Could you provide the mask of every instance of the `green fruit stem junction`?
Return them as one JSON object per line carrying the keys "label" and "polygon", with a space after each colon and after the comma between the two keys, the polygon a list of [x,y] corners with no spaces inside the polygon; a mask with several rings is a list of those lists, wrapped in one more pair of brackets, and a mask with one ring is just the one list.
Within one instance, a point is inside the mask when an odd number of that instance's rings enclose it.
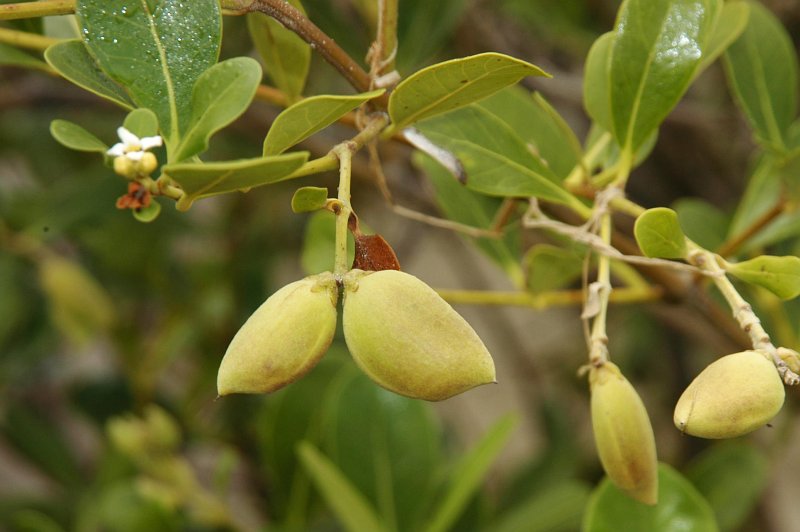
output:
{"label": "green fruit stem junction", "polygon": [[350,189],[352,169],[352,156],[367,143],[375,139],[380,132],[389,123],[389,116],[385,113],[374,113],[367,118],[366,124],[359,134],[349,140],[339,144],[329,152],[339,160],[339,181],[337,198],[338,202],[333,210],[337,217],[336,221],[335,244],[334,273],[337,282],[341,283],[344,275],[349,269],[347,262],[347,249],[348,221],[353,211],[350,202]]}
{"label": "green fruit stem junction", "polygon": [[718,260],[718,256],[711,252],[700,247],[687,239],[689,246],[688,261],[699,268],[714,274],[710,277],[730,306],[734,317],[742,329],[750,338],[754,350],[761,351],[768,354],[774,363],[784,383],[788,385],[800,385],[800,376],[790,369],[786,362],[781,358],[769,335],[764,329],[758,316],[754,313],[750,304],[742,297],[728,278]]}

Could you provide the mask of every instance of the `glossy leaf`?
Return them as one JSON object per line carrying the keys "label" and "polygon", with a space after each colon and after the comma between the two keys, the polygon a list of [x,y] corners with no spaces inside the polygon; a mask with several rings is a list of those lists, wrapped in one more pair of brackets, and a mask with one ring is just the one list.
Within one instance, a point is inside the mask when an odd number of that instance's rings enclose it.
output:
{"label": "glossy leaf", "polygon": [[751,2],[749,20],[745,30],[738,40],[729,47],[725,54],[725,64],[729,82],[738,103],[747,117],[758,141],[774,149],[783,150],[786,146],[788,129],[797,114],[797,97],[798,89],[797,56],[790,38],[780,21],[765,7],[757,2]]}
{"label": "glossy leaf", "polygon": [[721,0],[628,0],[623,3],[618,16],[609,65],[611,116],[615,138],[624,149],[634,152],[659,125],[685,92],[699,65],[705,45],[715,25],[722,4]]}
{"label": "glossy leaf", "polygon": [[343,473],[327,458],[323,455],[311,444],[303,441],[298,448],[298,453],[304,466],[329,506],[346,529],[353,532],[370,531],[379,532],[386,529],[379,517],[364,496],[354,487]]}
{"label": "glossy leaf", "polygon": [[299,188],[294,194],[291,201],[291,207],[293,212],[297,213],[317,211],[325,207],[328,200],[328,189],[323,187],[313,187],[312,186]]}
{"label": "glossy leaf", "polygon": [[718,523],[722,531],[739,531],[755,508],[767,483],[769,476],[769,461],[765,454],[752,445],[738,442],[725,442],[711,447],[705,451],[692,462],[686,472],[686,476],[706,499],[714,511]]}
{"label": "glossy leaf", "polygon": [[508,86],[513,85],[528,76],[550,76],[543,71],[530,63],[497,53],[485,53],[443,62],[418,71],[401,82],[392,93],[389,102],[389,113],[393,123],[393,129],[397,130],[430,117],[460,108],[482,99]]}
{"label": "glossy leaf", "polygon": [[726,51],[730,45],[735,42],[746,28],[750,12],[749,5],[746,1],[732,0],[725,3],[712,33],[704,50],[703,56],[697,71],[696,75],[703,71]]}
{"label": "glossy leaf", "polygon": [[479,106],[470,106],[444,116],[429,120],[419,125],[419,129],[432,141],[455,154],[461,161],[467,173],[466,185],[473,190],[494,196],[535,196],[559,203],[571,205],[578,201],[564,189],[556,175],[527,148],[525,144],[506,123]]}
{"label": "glossy leaf", "polygon": [[263,155],[277,155],[306,138],[332,124],[347,113],[373,98],[382,94],[385,90],[382,89],[351,96],[340,96],[324,95],[307,98],[291,106],[280,113],[271,126],[265,139],[263,149]]}
{"label": "glossy leaf", "polygon": [[614,32],[609,32],[599,36],[590,49],[584,67],[583,94],[583,103],[588,115],[606,131],[613,131],[613,125],[611,116],[610,85],[609,75],[611,51],[615,36]]}
{"label": "glossy leaf", "polygon": [[743,281],[760,286],[772,292],[782,299],[792,299],[800,295],[800,258],[793,256],[785,256],[781,257],[764,255],[745,261],[726,265],[726,271]]}
{"label": "glossy leaf", "polygon": [[126,88],[138,106],[151,109],[157,116],[168,146],[177,145],[180,135],[189,123],[191,112],[192,89],[199,76],[217,61],[221,36],[221,17],[218,0],[194,0],[190,2],[179,0],[162,0],[157,3],[140,0],[77,0],[76,13],[82,29],[84,42],[102,70]]}
{"label": "glossy leaf", "polygon": [[498,421],[484,436],[480,442],[462,459],[450,478],[447,490],[442,500],[437,503],[436,510],[429,523],[422,529],[426,532],[443,532],[451,529],[459,516],[482,482],[489,468],[505,445],[517,423],[515,417],[507,416]]}
{"label": "glossy leaf", "polygon": [[647,210],[637,218],[634,228],[634,233],[637,243],[646,257],[654,257],[675,259],[684,258],[687,252],[685,236],[679,223],[677,213],[671,209],[660,207]]}
{"label": "glossy leaf", "polygon": [[51,134],[59,143],[68,148],[79,151],[104,153],[110,148],[95,136],[80,126],[69,121],[57,119],[52,121],[50,127]]}
{"label": "glossy leaf", "polygon": [[[474,192],[461,184],[443,167],[430,158],[421,153],[416,153],[413,160],[415,165],[423,169],[433,186],[436,203],[448,219],[473,227],[490,229],[502,204],[502,200]],[[478,238],[473,241],[483,252],[503,269],[517,286],[522,286],[524,279],[519,264],[519,231],[507,227],[504,238]]]}
{"label": "glossy leaf", "polygon": [[0,66],[12,66],[36,69],[45,71],[49,70],[47,63],[15,47],[0,43]]}
{"label": "glossy leaf", "polygon": [[187,195],[185,201],[189,204],[199,198],[250,188],[283,180],[305,163],[308,157],[308,152],[298,152],[279,156],[208,163],[178,163],[162,166],[163,173],[178,183]]}
{"label": "glossy leaf", "polygon": [[582,527],[583,532],[618,532],[622,530],[629,532],[674,532],[688,530],[695,532],[716,532],[718,528],[711,508],[690,482],[676,471],[665,464],[659,464],[659,499],[657,504],[653,506],[646,505],[633,500],[612,484],[606,477],[591,496]]}
{"label": "glossy leaf", "polygon": [[245,57],[237,57],[218,63],[202,73],[195,84],[191,102],[191,118],[174,157],[175,161],[181,161],[203,152],[207,149],[210,137],[244,113],[251,103],[261,79],[261,68],[255,60]]}
{"label": "glossy leaf", "polygon": [[526,253],[524,261],[527,275],[527,287],[530,292],[537,294],[560,289],[569,285],[579,279],[583,270],[583,258],[570,250],[547,244],[539,244],[534,246]]}
{"label": "glossy leaf", "polygon": [[725,240],[730,219],[726,214],[707,202],[696,198],[684,198],[674,203],[673,208],[678,216],[679,222],[685,233],[690,239],[706,249],[713,250],[718,248]]}
{"label": "glossy leaf", "polygon": [[477,105],[487,110],[510,126],[513,131],[541,158],[557,177],[564,179],[579,164],[581,153],[581,146],[573,131],[553,107],[538,93],[531,93],[519,87],[509,87],[482,101]]}
{"label": "glossy leaf", "polygon": [[148,109],[139,108],[132,111],[127,115],[123,123],[123,127],[138,137],[143,137],[154,136],[158,134],[158,121],[156,115]]}
{"label": "glossy leaf", "polygon": [[45,52],[44,56],[49,65],[67,80],[83,88],[124,108],[132,109],[134,105],[124,88],[107,76],[97,65],[82,42],[78,40],[69,40],[51,45]]}
{"label": "glossy leaf", "polygon": [[[275,86],[279,89],[292,101],[298,98],[302,93],[308,74],[311,57],[311,47],[293,32],[285,28],[272,18],[260,13],[252,13],[247,16],[248,29],[258,52],[262,59],[266,73],[272,80]],[[300,0],[287,0],[290,4],[304,12]]]}

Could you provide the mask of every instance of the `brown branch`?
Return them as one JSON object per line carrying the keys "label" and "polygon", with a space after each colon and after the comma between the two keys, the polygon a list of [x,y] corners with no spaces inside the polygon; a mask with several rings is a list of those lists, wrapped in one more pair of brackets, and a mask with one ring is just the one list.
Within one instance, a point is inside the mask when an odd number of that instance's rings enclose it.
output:
{"label": "brown branch", "polygon": [[[312,22],[301,12],[284,0],[256,0],[247,8],[252,12],[261,12],[273,18],[303,39],[343,76],[355,89],[361,92],[370,91],[371,81],[369,74],[357,63],[331,38]],[[384,94],[372,101],[381,109],[386,109],[388,105],[388,95]]]}

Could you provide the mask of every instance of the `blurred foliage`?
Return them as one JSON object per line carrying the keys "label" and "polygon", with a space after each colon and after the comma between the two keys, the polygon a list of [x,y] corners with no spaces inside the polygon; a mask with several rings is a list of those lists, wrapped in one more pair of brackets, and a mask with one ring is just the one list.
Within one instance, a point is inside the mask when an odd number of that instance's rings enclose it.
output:
{"label": "blurred foliage", "polygon": [[[200,202],[187,214],[165,205],[157,222],[143,225],[113,205],[125,189],[97,159],[62,148],[49,134],[49,123],[58,116],[76,121],[112,145],[126,113],[41,72],[0,67],[0,528],[12,531],[337,530],[341,525],[327,496],[318,463],[331,463],[388,530],[570,531],[580,528],[585,511],[596,512],[601,498],[611,500],[605,511],[631,511],[607,482],[589,497],[603,473],[586,438],[586,386],[573,375],[583,357],[581,341],[564,341],[559,362],[537,360],[536,345],[521,355],[524,375],[535,374],[543,390],[520,392],[521,402],[488,404],[475,413],[465,403],[439,408],[382,391],[355,368],[338,333],[330,354],[304,379],[268,397],[236,397],[215,401],[216,369],[230,339],[252,310],[286,281],[331,267],[332,220],[328,213],[294,215],[291,211],[292,182]],[[796,168],[775,167],[768,155],[753,162],[749,129],[736,118],[719,69],[710,70],[690,93],[691,111],[679,108],[667,123],[631,192],[642,204],[673,205],[687,234],[712,249],[767,210],[796,178]],[[403,0],[399,23],[398,68],[404,75],[436,60],[496,49],[554,68],[556,88],[535,80],[542,93],[527,112],[545,114],[551,105],[585,131],[579,76],[590,44],[612,25],[618,2]],[[720,445],[667,437],[657,443],[671,463],[681,464],[693,487],[666,467],[661,471],[676,500],[708,523],[715,513],[721,530],[751,530],[772,459],[760,442]],[[733,341],[705,338],[703,332],[673,335],[662,324],[695,327],[666,304],[652,313],[617,308],[611,324],[630,333],[615,344],[615,359],[645,391],[652,419],[670,419],[673,401],[701,363],[687,359]],[[387,164],[410,176],[417,166],[430,174],[423,187],[411,178],[396,184],[401,198],[469,225],[488,228],[502,201],[460,188],[429,160],[394,151],[384,154]],[[307,14],[356,58],[364,58],[374,27],[374,2],[305,0]],[[279,109],[258,103],[210,146],[215,159],[233,159],[261,154],[264,133]],[[785,212],[741,252],[799,253],[797,213]],[[523,286],[530,275],[519,270],[522,236],[512,229],[500,240],[475,240],[503,275]],[[780,306],[756,291],[755,301],[781,344],[797,348],[800,301]],[[524,266],[565,286],[576,281],[581,252],[553,254],[544,246]],[[253,51],[244,19],[226,18],[223,58]],[[324,93],[342,82],[313,56],[307,94]],[[507,463],[501,451],[512,434],[535,435],[538,442]],[[381,205],[362,170],[356,201]],[[395,220],[387,209],[367,223],[390,228]],[[19,21],[8,27],[41,32],[40,21]],[[297,453],[300,448],[316,451],[318,471]],[[488,100],[481,109],[519,119]],[[492,423],[484,439],[463,436]],[[515,428],[503,415],[513,410],[524,426]],[[720,139],[713,128],[734,131],[734,141]],[[324,154],[313,136],[302,148]],[[800,8],[781,13],[788,20],[800,20]],[[791,420],[782,420],[779,437],[787,437]],[[642,531],[657,516],[641,515]],[[458,201],[474,205],[468,213],[458,211]],[[541,290],[541,279],[529,279],[531,290]],[[326,175],[314,185],[334,185]],[[336,129],[325,140],[345,138]],[[788,149],[799,144],[788,132]],[[735,206],[744,191],[746,208]],[[420,228],[408,240],[423,240]],[[748,185],[747,168],[756,168]]]}

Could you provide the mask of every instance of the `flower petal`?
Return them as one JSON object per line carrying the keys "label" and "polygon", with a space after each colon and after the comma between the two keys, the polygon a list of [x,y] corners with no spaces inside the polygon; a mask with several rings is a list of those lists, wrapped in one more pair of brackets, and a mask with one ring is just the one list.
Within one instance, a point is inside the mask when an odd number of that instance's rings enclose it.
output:
{"label": "flower petal", "polygon": [[124,155],[130,160],[133,161],[140,161],[145,153],[144,151],[130,151],[132,152],[128,152]]}
{"label": "flower petal", "polygon": [[137,148],[140,144],[140,139],[124,127],[120,127],[117,129],[117,133],[121,141],[128,147],[136,146]]}
{"label": "flower petal", "polygon": [[125,155],[125,145],[122,143],[115,143],[106,153],[111,156],[117,157]]}
{"label": "flower petal", "polygon": [[149,150],[153,148],[162,146],[162,136],[153,136],[151,137],[144,137],[139,139],[141,146],[141,150]]}

